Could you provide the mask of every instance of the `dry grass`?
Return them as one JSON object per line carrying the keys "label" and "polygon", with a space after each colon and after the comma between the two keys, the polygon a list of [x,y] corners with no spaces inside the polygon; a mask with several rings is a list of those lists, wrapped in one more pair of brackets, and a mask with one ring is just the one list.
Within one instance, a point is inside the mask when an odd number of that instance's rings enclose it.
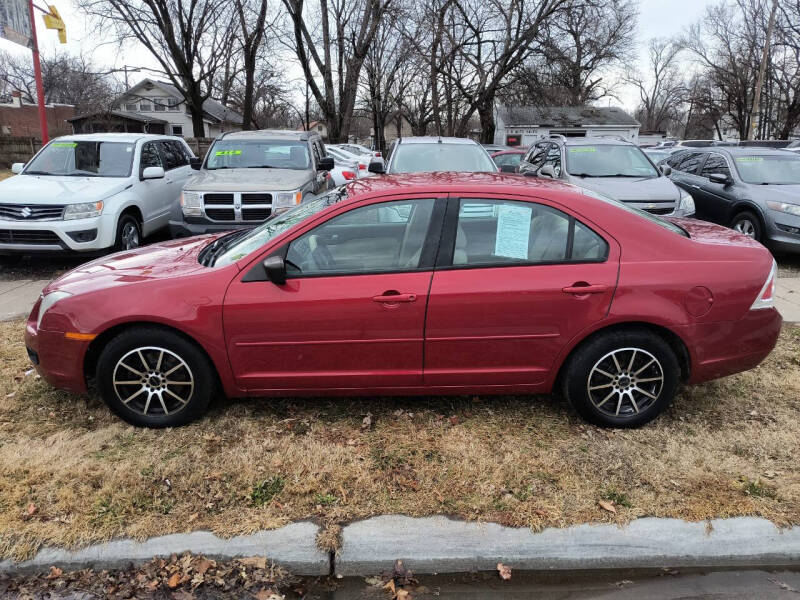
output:
{"label": "dry grass", "polygon": [[13,174],[10,169],[0,169],[0,181],[10,177],[14,175]]}
{"label": "dry grass", "polygon": [[[219,402],[201,422],[178,430],[154,431],[134,429],[114,418],[94,396],[79,398],[52,390],[27,370],[20,322],[0,324],[0,410],[0,555],[24,558],[43,544],[74,546],[124,535],[138,537],[206,528],[225,536],[281,525],[299,519],[312,519],[326,526],[318,541],[324,548],[336,547],[339,526],[346,521],[383,513],[444,514],[538,528],[587,522],[620,521],[647,515],[696,519],[759,514],[782,524],[800,524],[800,470],[796,457],[800,442],[800,327],[786,326],[777,350],[760,369],[683,391],[670,411],[651,425],[636,431],[606,431],[582,424],[564,404],[551,398],[347,399]],[[617,515],[603,511],[596,502],[602,498],[616,502]],[[366,413],[371,413],[371,427],[361,427]]]}

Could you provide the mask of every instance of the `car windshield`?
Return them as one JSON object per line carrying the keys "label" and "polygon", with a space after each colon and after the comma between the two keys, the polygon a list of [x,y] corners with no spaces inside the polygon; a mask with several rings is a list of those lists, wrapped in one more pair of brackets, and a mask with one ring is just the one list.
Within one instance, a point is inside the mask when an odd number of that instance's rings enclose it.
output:
{"label": "car windshield", "polygon": [[590,177],[641,177],[645,178],[658,177],[659,173],[641,150],[634,146],[609,144],[598,144],[596,145],[584,145],[568,146],[566,153],[566,163],[567,171],[570,175]]}
{"label": "car windshield", "polygon": [[583,194],[613,205],[626,211],[637,215],[661,227],[684,237],[690,237],[687,231],[673,223],[640,209],[627,205],[626,203],[620,202],[597,192],[583,188],[582,190]]}
{"label": "car windshield", "polygon": [[493,157],[494,162],[499,166],[518,166],[521,160],[524,155],[521,153],[506,153],[504,154],[498,154]]}
{"label": "car windshield", "polygon": [[787,155],[769,155],[735,156],[734,161],[737,171],[743,182],[752,184],[771,185],[795,185],[800,184],[800,156]]}
{"label": "car windshield", "polygon": [[467,172],[496,172],[498,169],[486,151],[476,144],[426,143],[403,143],[396,147],[389,173],[410,173],[444,171]]}
{"label": "car windshield", "polygon": [[231,168],[275,168],[301,170],[306,170],[310,168],[310,157],[307,142],[288,140],[248,140],[222,139],[213,144],[208,153],[205,168],[209,170]]}
{"label": "car windshield", "polygon": [[128,177],[131,172],[135,144],[131,143],[79,140],[68,141],[58,140],[50,143],[29,162],[24,171],[25,174],[32,175],[86,176],[95,177]]}
{"label": "car windshield", "polygon": [[225,266],[242,258],[262,247],[271,240],[326,208],[341,201],[347,197],[347,188],[344,186],[311,200],[303,203],[279,215],[273,217],[239,237],[233,237],[234,242],[227,246],[223,245],[213,261],[213,266]]}

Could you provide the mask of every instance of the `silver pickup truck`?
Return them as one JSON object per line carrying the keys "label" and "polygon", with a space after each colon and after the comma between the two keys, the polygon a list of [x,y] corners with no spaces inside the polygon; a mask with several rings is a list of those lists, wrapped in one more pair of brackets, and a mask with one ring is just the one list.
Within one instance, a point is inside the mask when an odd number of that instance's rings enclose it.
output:
{"label": "silver pickup truck", "polygon": [[303,132],[276,130],[260,130],[226,133],[215,140],[202,163],[198,159],[191,164],[198,171],[184,185],[180,201],[173,209],[170,220],[170,231],[174,238],[230,230],[254,225],[264,221],[274,213],[279,213],[300,203],[310,194],[316,194],[326,190],[332,185],[327,173],[333,166],[333,158],[327,157],[321,137],[315,132]]}

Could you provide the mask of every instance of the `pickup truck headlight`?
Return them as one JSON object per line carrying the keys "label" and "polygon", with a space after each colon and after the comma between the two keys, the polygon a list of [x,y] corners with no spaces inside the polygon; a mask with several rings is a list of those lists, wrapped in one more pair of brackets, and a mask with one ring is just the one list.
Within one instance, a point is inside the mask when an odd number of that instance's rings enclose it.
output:
{"label": "pickup truck headlight", "polygon": [[37,320],[37,330],[39,329],[44,315],[48,310],[60,300],[70,296],[72,294],[62,291],[54,291],[42,296],[42,300],[39,309]]}
{"label": "pickup truck headlight", "polygon": [[689,193],[684,190],[679,188],[681,192],[681,194],[678,207],[678,211],[684,216],[689,216],[695,214],[695,204],[693,198]]}
{"label": "pickup truck headlight", "polygon": [[202,216],[203,212],[203,206],[202,197],[199,193],[183,191],[181,194],[181,198],[180,203],[184,216]]}
{"label": "pickup truck headlight", "polygon": [[273,193],[273,209],[282,209],[289,208],[301,203],[302,199],[302,194],[300,190],[296,190],[288,192],[279,192]]}
{"label": "pickup truck headlight", "polygon": [[773,201],[766,201],[766,205],[772,210],[786,213],[797,216],[800,216],[800,205]]}
{"label": "pickup truck headlight", "polygon": [[104,204],[101,200],[97,202],[81,203],[67,205],[65,209],[63,219],[66,220],[70,220],[90,218],[99,216],[102,212]]}

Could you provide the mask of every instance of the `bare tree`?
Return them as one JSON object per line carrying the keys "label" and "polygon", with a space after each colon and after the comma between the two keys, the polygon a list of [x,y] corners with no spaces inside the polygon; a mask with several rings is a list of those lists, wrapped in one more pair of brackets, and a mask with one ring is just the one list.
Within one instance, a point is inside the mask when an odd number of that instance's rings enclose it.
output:
{"label": "bare tree", "polygon": [[[376,36],[378,28],[391,0],[318,0],[313,8],[306,6],[305,0],[282,0],[287,10],[293,32],[293,48],[310,88],[327,121],[329,139],[334,142],[347,139],[355,105],[362,68],[368,52]],[[315,77],[315,71],[323,78],[321,87]]]}
{"label": "bare tree", "polygon": [[675,40],[655,38],[650,40],[647,46],[648,61],[646,74],[642,75],[633,69],[629,69],[625,76],[625,81],[634,87],[639,94],[640,104],[637,110],[637,116],[645,130],[654,131],[666,131],[677,123],[686,95],[686,86],[679,61],[683,47]]}
{"label": "bare tree", "polygon": [[274,28],[274,22],[267,22],[269,0],[233,0],[233,5],[237,18],[239,29],[237,36],[238,46],[241,52],[244,72],[244,96],[242,104],[243,118],[243,129],[250,129],[253,123],[253,110],[255,99],[257,61],[261,53],[265,32]]}
{"label": "bare tree", "polygon": [[194,137],[204,137],[203,104],[211,95],[213,78],[230,52],[232,27],[226,0],[77,0],[77,4],[89,15],[95,19],[99,27],[112,26],[119,42],[132,40],[144,46],[158,62],[173,85],[180,91],[191,113]]}

